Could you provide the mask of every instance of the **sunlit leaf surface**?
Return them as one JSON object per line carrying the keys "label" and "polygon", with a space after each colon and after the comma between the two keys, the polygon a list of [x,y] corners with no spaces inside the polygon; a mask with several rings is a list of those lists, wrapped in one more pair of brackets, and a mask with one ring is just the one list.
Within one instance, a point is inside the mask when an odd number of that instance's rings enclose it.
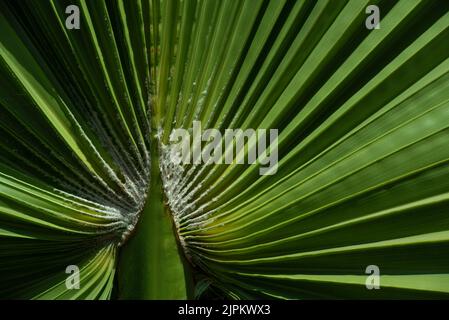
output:
{"label": "sunlit leaf surface", "polygon": [[[449,298],[449,2],[434,0],[341,0],[337,1],[243,0],[34,0],[26,1],[2,0],[0,10],[0,298],[68,299],[149,298],[179,299],[197,297],[310,299],[315,298]],[[204,129],[278,129],[277,170],[273,175],[260,175],[261,164],[174,164],[169,153],[175,128],[191,129],[194,121],[199,121]],[[381,15],[380,29],[369,30],[365,25],[367,5],[378,5]],[[365,269],[372,265],[379,267],[381,290],[367,290]],[[80,8],[80,29],[66,29],[66,7],[73,4]],[[80,270],[80,290],[68,290],[66,267],[75,264]]]}

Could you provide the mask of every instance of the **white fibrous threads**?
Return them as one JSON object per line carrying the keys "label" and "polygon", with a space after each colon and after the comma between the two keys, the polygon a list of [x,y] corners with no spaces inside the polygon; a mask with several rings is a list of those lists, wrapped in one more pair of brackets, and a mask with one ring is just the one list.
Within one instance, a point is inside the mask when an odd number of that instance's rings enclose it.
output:
{"label": "white fibrous threads", "polygon": [[183,210],[189,206],[189,201],[188,197],[183,197],[180,193],[179,187],[183,178],[184,166],[181,161],[177,161],[181,154],[176,149],[176,145],[165,145],[161,143],[160,146],[160,168],[162,181],[165,194],[167,199],[167,203],[169,206],[173,215],[174,221],[178,228],[179,219]]}
{"label": "white fibrous threads", "polygon": [[[196,210],[196,207],[193,196],[196,190],[186,191],[188,185],[186,177],[192,169],[186,171],[186,167],[181,158],[182,153],[179,144],[170,144],[166,145],[160,142],[159,149],[160,158],[159,163],[164,192],[166,197],[167,205],[169,206],[177,231],[179,241],[184,250],[185,254],[189,259],[190,255],[185,239],[180,231],[181,225],[183,218],[187,217]],[[192,167],[196,167],[195,165],[191,165]],[[200,221],[197,225],[201,225]]]}
{"label": "white fibrous threads", "polygon": [[145,205],[148,191],[150,176],[149,163],[149,154],[144,155],[145,162],[141,163],[139,169],[121,166],[119,170],[114,171],[104,163],[104,172],[108,173],[108,178],[115,184],[115,188],[103,181],[104,187],[100,188],[86,182],[85,186],[79,185],[61,184],[61,188],[54,189],[55,193],[60,194],[60,199],[67,203],[69,208],[73,208],[73,216],[78,215],[89,216],[93,218],[101,217],[103,224],[99,224],[96,231],[100,235],[104,235],[104,239],[115,241],[118,246],[121,246],[131,235],[139,219],[140,214]]}
{"label": "white fibrous threads", "polygon": [[205,229],[207,223],[213,221],[210,217],[214,210],[207,212],[203,210],[209,203],[203,204],[199,206],[194,202],[197,197],[196,191],[201,187],[201,183],[190,191],[186,191],[189,185],[188,180],[190,170],[186,170],[182,163],[176,163],[172,161],[170,155],[172,150],[169,145],[165,145],[160,143],[160,165],[161,177],[166,198],[167,204],[169,206],[176,229],[179,242],[188,260],[195,264],[194,260],[195,256],[191,253],[190,247],[183,235],[181,228],[187,230],[193,229],[199,231]]}
{"label": "white fibrous threads", "polygon": [[149,170],[144,170],[141,176],[145,178],[141,180],[134,181],[127,177],[126,181],[125,188],[131,196],[134,201],[134,206],[130,207],[128,211],[122,211],[122,218],[124,222],[123,229],[119,231],[121,231],[121,238],[119,242],[120,247],[129,237],[134,230],[139,218],[141,212],[144,208],[147,196],[147,192],[149,184]]}

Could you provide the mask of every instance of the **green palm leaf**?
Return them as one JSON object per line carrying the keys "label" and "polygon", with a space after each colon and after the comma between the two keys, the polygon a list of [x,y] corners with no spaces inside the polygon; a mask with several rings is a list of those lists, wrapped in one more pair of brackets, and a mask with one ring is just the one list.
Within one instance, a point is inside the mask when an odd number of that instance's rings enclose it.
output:
{"label": "green palm leaf", "polygon": [[[0,2],[0,265],[0,298],[69,299],[148,298],[178,299],[218,295],[233,298],[448,298],[449,288],[449,220],[446,215],[449,204],[449,5],[440,1],[360,1],[321,1],[99,0],[11,1]],[[175,164],[170,157],[174,129],[191,129],[193,121],[200,121],[203,129],[278,129],[278,168],[274,175],[260,175],[261,164]],[[367,290],[365,269],[372,264],[380,268],[382,290]],[[381,29],[368,30],[365,26],[367,5],[377,5],[381,11]],[[77,4],[81,13],[81,29],[67,30],[65,8]],[[66,267],[75,264],[80,270],[80,289],[68,289]],[[247,141],[244,156],[254,144]],[[202,147],[192,143],[192,151]]]}

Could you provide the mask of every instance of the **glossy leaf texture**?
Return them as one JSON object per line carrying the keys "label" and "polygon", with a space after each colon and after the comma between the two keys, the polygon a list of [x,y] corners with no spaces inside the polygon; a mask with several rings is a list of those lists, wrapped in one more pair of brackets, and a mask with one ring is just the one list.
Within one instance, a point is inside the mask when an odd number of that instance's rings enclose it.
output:
{"label": "glossy leaf texture", "polygon": [[[83,299],[110,298],[120,250],[118,297],[135,298],[185,297],[180,256],[176,256],[169,215],[161,219],[164,202],[172,217],[179,245],[195,272],[197,297],[309,299],[378,298],[449,298],[449,165],[449,3],[435,0],[245,1],[177,0],[0,1],[0,246],[0,297]],[[260,175],[261,164],[175,164],[169,153],[175,128],[191,129],[195,120],[205,129],[278,129],[278,167],[273,175]],[[66,290],[66,265],[78,265],[81,275],[81,290]],[[81,30],[67,30],[65,7],[78,4],[81,14]],[[380,29],[368,30],[365,25],[368,5],[378,5],[381,13]],[[379,267],[381,290],[366,289],[366,268],[372,265]],[[178,289],[162,289],[161,282]],[[166,196],[160,194],[159,176]],[[247,141],[244,156],[253,144]],[[192,151],[201,146],[192,141]],[[135,232],[127,247],[124,243]]]}
{"label": "glossy leaf texture", "polygon": [[[111,296],[116,265],[117,249],[132,232],[146,201],[150,175],[149,137],[150,128],[148,107],[149,93],[149,65],[144,24],[145,16],[140,2],[66,1],[1,1],[0,6],[0,128],[1,132],[0,155],[0,298],[74,299],[105,299]],[[67,5],[77,5],[82,13],[80,30],[70,30],[65,27]],[[80,290],[70,290],[65,283],[70,274],[65,272],[68,265],[78,266],[80,273]]]}
{"label": "glossy leaf texture", "polygon": [[[447,298],[449,291],[448,161],[449,157],[449,6],[440,1],[203,1],[163,2],[160,18],[161,31],[158,60],[160,64],[157,98],[161,112],[161,144],[167,151],[175,128],[192,128],[193,120],[201,121],[202,128],[233,129],[278,129],[278,171],[272,175],[259,175],[260,165],[183,164],[170,163],[170,154],[161,152],[161,164],[165,189],[182,243],[191,262],[207,276],[197,291],[200,297],[207,285],[233,298],[338,299],[345,298]],[[368,30],[365,26],[367,5],[378,5],[381,13],[380,29]],[[364,272],[369,265],[379,266],[381,290],[368,290],[365,285],[369,275]]]}

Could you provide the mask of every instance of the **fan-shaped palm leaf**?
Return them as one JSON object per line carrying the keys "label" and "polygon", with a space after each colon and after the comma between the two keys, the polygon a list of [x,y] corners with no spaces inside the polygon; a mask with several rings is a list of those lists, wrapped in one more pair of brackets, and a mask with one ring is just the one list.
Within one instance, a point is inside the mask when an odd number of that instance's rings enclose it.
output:
{"label": "fan-shaped palm leaf", "polygon": [[[449,5],[441,1],[326,1],[96,0],[42,0],[0,2],[0,298],[81,299],[110,298],[113,290],[118,298],[191,298],[191,281],[196,282],[196,296],[206,295],[207,288],[232,298],[441,298],[449,295],[449,165]],[[204,128],[278,129],[278,168],[274,175],[260,175],[260,164],[174,164],[170,157],[171,133],[178,128],[191,129],[193,121],[200,121]],[[380,267],[382,290],[367,290],[365,268],[371,264]],[[365,26],[367,5],[377,5],[381,11],[381,29],[368,30]],[[77,4],[81,14],[81,29],[67,30],[65,8]],[[81,278],[80,290],[67,289],[65,269],[70,265],[79,266]]]}

